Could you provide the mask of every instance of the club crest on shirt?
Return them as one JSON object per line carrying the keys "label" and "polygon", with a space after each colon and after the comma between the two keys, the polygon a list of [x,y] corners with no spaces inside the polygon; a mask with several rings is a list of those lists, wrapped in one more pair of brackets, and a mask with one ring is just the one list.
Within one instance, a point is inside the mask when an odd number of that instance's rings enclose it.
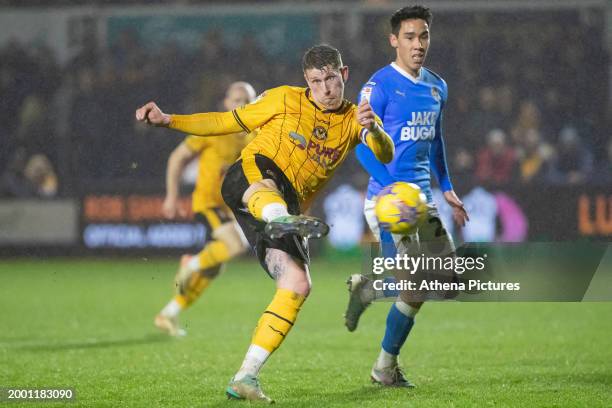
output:
{"label": "club crest on shirt", "polygon": [[431,90],[431,94],[434,99],[438,102],[440,102],[441,99],[440,94],[438,88],[434,87],[432,87]]}
{"label": "club crest on shirt", "polygon": [[316,139],[320,141],[324,141],[327,137],[327,133],[326,129],[320,126],[316,126],[313,130],[312,134]]}

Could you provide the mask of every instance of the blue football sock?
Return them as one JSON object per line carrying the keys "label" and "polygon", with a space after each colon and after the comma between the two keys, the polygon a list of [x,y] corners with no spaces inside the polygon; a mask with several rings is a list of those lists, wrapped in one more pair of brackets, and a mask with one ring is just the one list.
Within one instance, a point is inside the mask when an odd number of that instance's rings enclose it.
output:
{"label": "blue football sock", "polygon": [[380,232],[380,241],[382,256],[386,258],[389,257],[394,258],[397,253],[397,249],[391,233],[382,229]]}
{"label": "blue football sock", "polygon": [[383,350],[392,355],[398,355],[410,332],[414,324],[414,318],[403,314],[397,307],[395,303],[393,303],[387,317],[385,334],[382,343]]}
{"label": "blue football sock", "polygon": [[[380,238],[381,252],[383,257],[388,258],[394,258],[397,253],[397,249],[391,233],[381,230],[380,234]],[[388,288],[387,284],[396,282],[395,276],[387,276],[382,279],[385,284],[384,288],[382,292],[382,297],[387,298],[395,298],[399,295],[399,291],[395,290],[387,289]]]}

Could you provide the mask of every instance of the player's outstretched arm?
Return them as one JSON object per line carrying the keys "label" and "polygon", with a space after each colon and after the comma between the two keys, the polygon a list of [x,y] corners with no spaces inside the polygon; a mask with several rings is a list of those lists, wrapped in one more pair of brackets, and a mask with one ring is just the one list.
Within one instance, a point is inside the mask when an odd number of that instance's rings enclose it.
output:
{"label": "player's outstretched arm", "polygon": [[154,126],[164,127],[199,136],[217,136],[241,132],[245,130],[236,120],[233,112],[220,112],[200,113],[188,115],[165,114],[161,110],[154,102],[150,102],[135,111],[136,120],[147,123]]}
{"label": "player's outstretched arm", "polygon": [[376,119],[376,116],[369,103],[366,99],[362,99],[356,112],[357,122],[367,130],[365,137],[366,144],[368,145],[378,160],[384,163],[388,163],[393,159],[394,151],[394,145],[391,138],[378,123]]}

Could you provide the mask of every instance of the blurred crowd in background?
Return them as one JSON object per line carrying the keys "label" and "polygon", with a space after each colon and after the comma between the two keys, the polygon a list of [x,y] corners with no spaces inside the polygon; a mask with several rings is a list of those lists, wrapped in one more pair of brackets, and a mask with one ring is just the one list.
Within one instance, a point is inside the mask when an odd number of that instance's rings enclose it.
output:
{"label": "blurred crowd in background", "polygon": [[[132,5],[137,6],[143,4],[143,0],[53,0],[53,6],[69,6],[92,5],[96,6],[117,5]],[[19,7],[32,7],[49,6],[49,0],[0,0],[0,6]],[[218,4],[218,0],[173,0],[171,4],[178,5],[199,5]],[[225,0],[224,4],[248,4],[248,0]],[[168,0],[147,0],[147,4],[168,4]],[[286,2],[286,0],[264,0],[269,3],[279,3]],[[315,2],[321,0],[301,0],[304,2]],[[380,1],[384,2],[387,0],[372,0],[373,4]]]}
{"label": "blurred crowd in background", "polygon": [[[167,112],[185,113],[218,110],[227,84],[239,79],[251,82],[258,92],[281,84],[304,85],[299,58],[305,49],[294,49],[295,56],[281,60],[267,56],[263,46],[246,33],[232,48],[226,46],[221,28],[203,34],[195,51],[187,51],[172,42],[152,45],[127,28],[107,47],[95,38],[84,42],[80,51],[62,65],[48,46],[10,42],[0,49],[0,119],[3,125],[0,141],[0,197],[38,197],[73,196],[91,190],[135,185],[163,189],[166,158],[182,137],[176,132],[147,128],[134,122],[133,111],[148,100],[154,100]],[[445,139],[451,176],[458,181],[496,187],[521,184],[610,185],[612,181],[612,116],[609,102],[609,55],[605,45],[604,17],[595,11],[564,11],[551,12],[487,13],[436,12],[432,29],[432,42],[427,65],[447,80],[450,95],[445,111]],[[312,42],[325,41],[341,49],[351,74],[346,97],[354,101],[360,88],[372,73],[393,60],[394,54],[387,41],[388,23],[386,15],[368,15],[358,31],[349,36],[340,28]],[[360,190],[368,180],[364,172],[355,171],[358,165],[353,157],[341,171]]]}

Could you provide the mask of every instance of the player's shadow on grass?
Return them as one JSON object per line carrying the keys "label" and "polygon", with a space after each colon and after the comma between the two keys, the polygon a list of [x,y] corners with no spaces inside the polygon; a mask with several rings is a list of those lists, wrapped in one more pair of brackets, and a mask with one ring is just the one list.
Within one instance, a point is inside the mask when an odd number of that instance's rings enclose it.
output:
{"label": "player's shadow on grass", "polygon": [[[315,406],[323,400],[333,403],[343,403],[349,406],[359,406],[360,403],[378,401],[381,399],[380,393],[390,394],[388,393],[407,393],[408,396],[412,390],[404,388],[387,388],[373,384],[334,392],[323,392],[312,394],[312,389],[291,388],[290,395],[283,397],[279,397],[275,404],[278,406],[293,406],[296,404],[300,406]],[[213,403],[207,402],[200,406],[210,408],[219,408],[231,406],[237,402],[233,400],[226,399],[217,403]],[[270,396],[274,399],[274,394],[270,392]]]}
{"label": "player's shadow on grass", "polygon": [[4,344],[17,343],[31,340],[32,338],[29,336],[10,337],[10,336],[4,337],[6,336],[0,336],[0,346]]}
{"label": "player's shadow on grass", "polygon": [[114,347],[143,345],[171,341],[172,339],[168,336],[161,334],[149,334],[142,337],[121,339],[94,339],[78,342],[52,343],[48,342],[44,343],[19,345],[13,348],[25,351],[43,352],[50,351],[63,351],[68,350],[91,349]]}
{"label": "player's shadow on grass", "polygon": [[349,403],[353,403],[358,406],[360,402],[380,401],[381,395],[379,394],[400,393],[405,393],[407,398],[413,389],[402,388],[398,387],[385,387],[374,384],[368,384],[358,387],[345,389],[341,391],[339,390],[335,392],[322,392],[314,397],[325,399],[331,401],[344,401]]}

